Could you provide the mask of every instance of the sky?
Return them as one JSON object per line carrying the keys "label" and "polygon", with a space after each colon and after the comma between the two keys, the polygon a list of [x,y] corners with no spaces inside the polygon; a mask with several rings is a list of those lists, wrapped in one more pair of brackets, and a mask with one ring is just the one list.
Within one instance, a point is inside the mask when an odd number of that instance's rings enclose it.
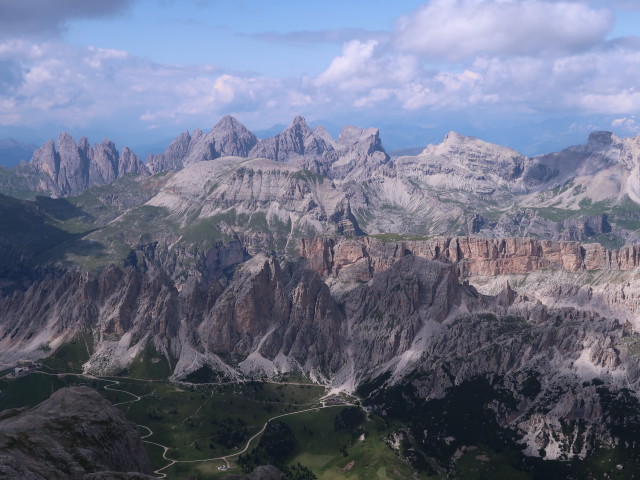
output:
{"label": "sky", "polygon": [[544,153],[584,141],[591,130],[611,130],[622,136],[636,136],[640,131],[640,0],[395,0],[325,0],[321,2],[232,0],[0,0],[0,136],[38,143],[65,131],[97,141],[105,137],[140,150],[160,149],[183,130],[210,129],[224,114],[232,114],[251,129],[267,134],[289,124],[295,115],[303,115],[310,124],[325,124],[334,135],[345,124],[379,127],[386,148],[415,147],[437,142],[450,130],[510,146],[528,154]]}

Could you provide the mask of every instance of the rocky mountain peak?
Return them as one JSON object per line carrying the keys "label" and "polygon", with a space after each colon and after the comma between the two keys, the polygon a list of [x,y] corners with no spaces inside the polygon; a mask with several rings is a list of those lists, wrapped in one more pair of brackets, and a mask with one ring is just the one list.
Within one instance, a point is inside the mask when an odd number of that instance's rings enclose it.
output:
{"label": "rocky mountain peak", "polygon": [[89,150],[90,144],[86,136],[82,136],[84,137],[81,137],[78,143],[78,147],[80,150],[85,151],[85,152]]}
{"label": "rocky mountain peak", "polygon": [[360,128],[353,126],[344,126],[338,138],[338,143],[342,145],[354,145],[360,143],[366,142],[377,148],[381,147],[381,143],[379,135],[379,130],[376,128]]}
{"label": "rocky mountain peak", "polygon": [[349,177],[354,179],[362,178],[374,170],[390,161],[390,156],[385,152],[380,139],[378,128],[360,128],[352,126],[345,126],[339,135],[336,145],[339,157],[337,161],[332,165],[331,170],[332,175],[336,177]]}
{"label": "rocky mountain peak", "polygon": [[449,131],[445,136],[442,143],[450,145],[458,145],[464,142],[467,138],[473,140],[477,138],[473,137],[466,137],[454,131]]}
{"label": "rocky mountain peak", "polygon": [[258,141],[257,137],[235,118],[229,115],[225,115],[213,128],[210,134],[212,138],[214,148],[218,156],[235,156],[246,157]]}
{"label": "rocky mountain peak", "polygon": [[[192,138],[191,134],[187,131],[184,131],[174,139],[163,153],[159,155],[149,155],[146,162],[147,167],[153,174],[164,170],[180,170],[183,166],[183,159],[188,153]],[[199,130],[194,130],[194,136],[198,137]]]}
{"label": "rocky mountain peak", "polygon": [[220,157],[229,156],[248,157],[250,151],[258,141],[257,137],[232,116],[226,115],[206,134],[199,129],[194,130],[191,134],[186,131],[176,138],[162,154],[148,156],[147,165],[153,173],[165,170],[177,171],[191,163],[213,160]]}
{"label": "rocky mountain peak", "polygon": [[474,188],[479,191],[489,191],[495,187],[486,185],[487,178],[494,178],[490,181],[513,181],[521,177],[528,159],[513,149],[481,140],[475,137],[462,135],[452,130],[446,135],[441,144],[429,144],[418,157],[402,162],[408,166],[418,161],[422,165],[432,165],[438,169],[444,169],[461,177],[466,177],[465,183],[474,182]]}
{"label": "rocky mountain peak", "polygon": [[608,131],[597,131],[591,133],[588,138],[588,146],[609,146],[620,142],[620,138],[613,133]]}
{"label": "rocky mountain peak", "polygon": [[49,177],[52,181],[56,182],[60,160],[56,150],[54,140],[49,140],[34,152],[30,164],[37,172],[42,173]]}
{"label": "rocky mountain peak", "polygon": [[315,136],[306,123],[303,117],[297,116],[285,130],[276,136],[259,141],[251,151],[248,156],[269,159],[280,162],[290,163],[321,174],[326,174],[328,170],[328,165],[336,159],[335,152],[333,146],[322,138]]}
{"label": "rocky mountain peak", "polygon": [[238,126],[243,126],[236,118],[231,115],[227,114],[222,117],[214,127],[214,129],[226,126],[231,126],[229,127]]}
{"label": "rocky mountain peak", "polygon": [[69,159],[78,157],[78,148],[75,142],[72,137],[69,133],[64,132],[59,135],[57,142],[57,149],[61,156]]}
{"label": "rocky mountain peak", "polygon": [[303,116],[297,115],[293,120],[290,126],[290,128],[294,126],[300,126],[306,128],[308,128],[306,121]]}
{"label": "rocky mountain peak", "polygon": [[153,173],[165,170],[179,170],[189,163],[210,160],[225,156],[262,158],[295,165],[322,175],[342,175],[354,169],[354,160],[377,155],[373,163],[371,158],[366,162],[368,169],[387,162],[389,158],[382,146],[378,129],[348,126],[343,129],[337,141],[333,139],[327,130],[320,126],[311,131],[304,117],[298,116],[280,133],[272,137],[260,140],[241,123],[231,115],[226,115],[219,120],[208,135],[196,130],[190,135],[186,131],[176,139],[163,154],[150,156],[146,164]]}
{"label": "rocky mountain peak", "polygon": [[453,155],[457,157],[462,161],[466,158],[471,159],[482,156],[488,159],[511,158],[525,158],[518,152],[508,147],[484,141],[472,136],[465,136],[451,130],[445,137],[442,143],[435,145],[430,145],[423,151],[422,155],[434,154],[447,155]]}
{"label": "rocky mountain peak", "polygon": [[302,116],[296,116],[292,122],[281,134],[290,135],[295,139],[298,146],[299,153],[303,153],[304,147],[304,139],[313,133],[308,126],[305,120]]}

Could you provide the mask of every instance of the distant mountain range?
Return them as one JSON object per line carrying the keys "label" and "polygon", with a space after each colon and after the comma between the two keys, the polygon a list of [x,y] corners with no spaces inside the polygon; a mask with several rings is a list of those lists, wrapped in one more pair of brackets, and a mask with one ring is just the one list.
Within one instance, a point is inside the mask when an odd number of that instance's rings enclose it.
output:
{"label": "distant mountain range", "polygon": [[[640,237],[633,226],[640,216],[636,205],[640,198],[640,186],[635,171],[639,166],[639,137],[625,139],[608,132],[593,132],[585,145],[570,147],[560,152],[530,158],[508,148],[450,132],[441,144],[430,145],[419,152],[415,150],[395,152],[393,158],[384,150],[378,129],[344,127],[336,140],[321,125],[311,129],[300,116],[276,136],[260,139],[232,117],[226,115],[207,134],[200,130],[181,133],[163,153],[149,156],[144,164],[126,146],[120,153],[110,140],[91,146],[84,137],[77,145],[68,134],[61,134],[56,143],[49,141],[36,150],[28,164],[0,173],[0,191],[27,199],[39,192],[56,196],[77,195],[94,186],[108,185],[114,180],[130,174],[149,176],[165,171],[177,172],[201,162],[214,162],[207,168],[219,175],[220,158],[265,159],[334,181],[342,211],[348,211],[354,220],[354,229],[372,234],[385,233],[420,235],[445,234],[477,234],[485,236],[529,236],[566,240],[596,238],[610,246],[636,242]],[[325,209],[326,198],[319,198],[316,208]],[[334,215],[333,206],[325,214]]]}

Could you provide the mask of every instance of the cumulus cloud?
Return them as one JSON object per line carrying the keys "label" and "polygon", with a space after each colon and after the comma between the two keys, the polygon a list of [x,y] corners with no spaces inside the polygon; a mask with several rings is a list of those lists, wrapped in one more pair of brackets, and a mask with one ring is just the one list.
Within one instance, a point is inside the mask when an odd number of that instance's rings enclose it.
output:
{"label": "cumulus cloud", "polygon": [[131,4],[132,0],[89,1],[84,0],[0,0],[0,37],[18,37],[36,35],[47,35],[59,33],[70,19],[87,18],[98,18],[121,13]]}
{"label": "cumulus cloud", "polygon": [[383,111],[400,109],[408,112],[427,111],[471,112],[487,108],[512,114],[545,113],[559,113],[616,115],[640,112],[640,92],[636,91],[637,78],[640,78],[640,50],[620,44],[614,49],[599,46],[588,51],[558,56],[494,55],[479,56],[460,64],[440,64],[438,69],[421,62],[420,56],[401,53],[373,41],[367,42],[352,41],[345,44],[343,51],[311,84],[319,89],[315,93],[315,100],[338,106]]}
{"label": "cumulus cloud", "polygon": [[399,21],[395,47],[401,50],[429,57],[458,61],[474,56],[491,55],[535,55],[572,53],[582,51],[602,41],[613,25],[614,18],[610,10],[593,8],[582,3],[565,1],[553,2],[538,0],[437,0],[418,9],[413,15],[402,17]]}
{"label": "cumulus cloud", "polygon": [[162,65],[121,50],[90,47],[85,48],[75,47],[59,42],[32,43],[26,40],[11,40],[0,43],[0,107],[10,106],[11,115],[0,115],[0,125],[20,124],[34,126],[50,123],[61,123],[73,128],[91,124],[110,122],[116,119],[143,127],[153,126],[159,123],[170,125],[199,118],[207,125],[216,117],[229,112],[262,111],[273,108],[285,110],[309,103],[310,99],[283,80],[250,75],[228,73],[211,66]]}
{"label": "cumulus cloud", "polygon": [[345,43],[343,50],[343,54],[333,60],[327,69],[318,76],[315,83],[319,86],[331,84],[337,84],[341,90],[357,90],[371,86],[376,80],[370,77],[371,71],[374,66],[371,61],[378,42],[374,40],[370,40],[365,42],[355,40]]}

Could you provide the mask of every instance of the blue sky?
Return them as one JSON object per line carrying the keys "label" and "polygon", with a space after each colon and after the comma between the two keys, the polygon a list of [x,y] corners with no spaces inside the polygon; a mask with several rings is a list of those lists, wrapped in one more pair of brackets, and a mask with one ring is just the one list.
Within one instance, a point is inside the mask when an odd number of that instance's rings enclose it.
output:
{"label": "blue sky", "polygon": [[64,130],[99,141],[103,136],[133,147],[163,142],[186,129],[209,129],[223,114],[231,113],[255,131],[287,123],[298,113],[335,131],[343,124],[381,127],[383,142],[391,148],[418,146],[437,141],[450,129],[511,146],[533,155],[583,141],[591,130],[608,129],[628,137],[640,131],[640,6],[637,0],[474,0],[336,1],[112,0],[104,3],[81,0],[0,0],[0,136],[12,136],[39,142]]}

